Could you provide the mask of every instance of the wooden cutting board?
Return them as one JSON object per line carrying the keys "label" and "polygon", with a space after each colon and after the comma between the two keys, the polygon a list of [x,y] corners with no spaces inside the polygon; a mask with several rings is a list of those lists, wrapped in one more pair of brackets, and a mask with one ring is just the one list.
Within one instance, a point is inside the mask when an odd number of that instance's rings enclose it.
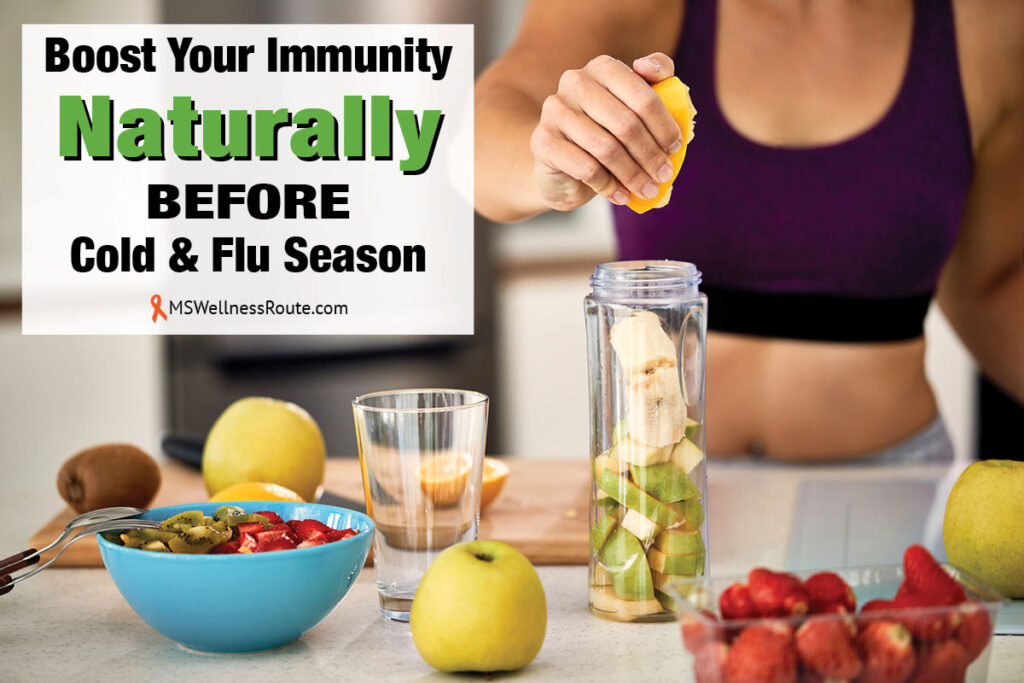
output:
{"label": "wooden cutting board", "polygon": [[[586,564],[589,556],[588,543],[589,472],[587,460],[521,460],[507,457],[510,474],[498,499],[481,514],[479,538],[505,541],[519,549],[535,564]],[[200,502],[208,500],[199,472],[175,462],[166,462],[162,464],[163,481],[152,507]],[[324,488],[339,495],[362,501],[364,497],[358,460],[354,458],[328,460]],[[75,543],[55,562],[54,566],[79,567],[103,566],[95,538],[88,538]],[[34,534],[29,543],[31,548],[43,547],[57,538],[75,513],[67,508]]]}

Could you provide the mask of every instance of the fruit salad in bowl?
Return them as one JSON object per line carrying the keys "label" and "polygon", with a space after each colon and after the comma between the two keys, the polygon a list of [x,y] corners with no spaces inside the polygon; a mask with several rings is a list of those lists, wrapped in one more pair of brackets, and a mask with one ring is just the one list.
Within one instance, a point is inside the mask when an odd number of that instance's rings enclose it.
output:
{"label": "fruit salad in bowl", "polygon": [[141,517],[162,522],[161,528],[100,536],[100,554],[117,588],[136,613],[151,627],[185,648],[202,652],[237,653],[274,649],[292,643],[327,616],[349,591],[365,564],[375,526],[368,516],[351,510],[325,505],[288,502],[234,502],[184,505],[152,509]]}
{"label": "fruit salad in bowl", "polygon": [[682,579],[669,586],[680,616],[683,642],[697,683],[721,682],[854,681],[865,683],[935,683],[941,681],[979,683],[986,680],[993,625],[1003,599],[997,592],[957,568],[937,563],[922,546],[912,546],[905,552],[903,564],[809,572],[788,573],[757,567],[745,577]]}

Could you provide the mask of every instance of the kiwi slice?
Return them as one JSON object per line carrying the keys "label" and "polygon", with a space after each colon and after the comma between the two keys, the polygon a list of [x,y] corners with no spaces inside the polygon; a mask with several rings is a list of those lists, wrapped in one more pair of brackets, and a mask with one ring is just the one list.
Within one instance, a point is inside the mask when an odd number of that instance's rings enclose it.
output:
{"label": "kiwi slice", "polygon": [[246,514],[243,508],[236,506],[226,505],[218,508],[215,512],[215,517],[219,520],[227,521],[233,517],[242,516]]}
{"label": "kiwi slice", "polygon": [[263,524],[265,530],[270,528],[272,525],[267,517],[253,513],[248,514],[230,516],[226,521],[226,524],[230,527],[236,527],[238,524],[259,522]]}
{"label": "kiwi slice", "polygon": [[165,544],[165,543],[159,540],[154,540],[146,542],[144,545],[140,546],[142,550],[157,552],[170,552],[169,548]]}
{"label": "kiwi slice", "polygon": [[200,554],[208,553],[214,547],[231,539],[231,531],[219,531],[209,526],[201,525],[182,530],[166,544],[173,553]]}
{"label": "kiwi slice", "polygon": [[143,547],[145,544],[156,541],[165,544],[172,538],[176,536],[177,532],[160,529],[134,529],[120,535],[120,539],[126,547],[137,548]]}
{"label": "kiwi slice", "polygon": [[163,521],[161,525],[162,529],[168,530],[185,529],[203,525],[204,521],[204,516],[202,512],[198,510],[190,510],[173,516]]}

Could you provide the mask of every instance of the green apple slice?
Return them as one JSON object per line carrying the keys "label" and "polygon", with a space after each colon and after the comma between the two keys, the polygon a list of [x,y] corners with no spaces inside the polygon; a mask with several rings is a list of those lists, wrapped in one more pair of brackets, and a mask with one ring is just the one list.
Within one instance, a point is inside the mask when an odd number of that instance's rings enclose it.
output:
{"label": "green apple slice", "polygon": [[654,537],[658,535],[661,529],[657,524],[635,510],[631,509],[627,509],[621,521],[621,527],[629,531],[635,535],[640,542],[646,546]]}
{"label": "green apple slice", "polygon": [[594,587],[590,588],[589,593],[590,603],[593,609],[611,618],[621,621],[629,621],[636,618],[659,613],[663,611],[662,605],[655,599],[633,601],[623,600],[617,597],[614,592],[606,587]]}
{"label": "green apple slice", "polygon": [[688,439],[684,438],[677,443],[674,447],[670,457],[671,462],[680,468],[688,475],[705,459],[705,454],[695,443]]}
{"label": "green apple slice", "polygon": [[684,431],[685,437],[690,438],[700,427],[700,423],[697,421],[689,417],[687,417],[685,426]]}
{"label": "green apple slice", "polygon": [[656,592],[671,594],[670,585],[676,592],[687,595],[693,590],[694,585],[695,576],[685,576],[663,573],[652,569],[652,579]]}
{"label": "green apple slice", "polygon": [[687,555],[667,555],[653,546],[648,551],[647,556],[651,568],[661,573],[683,576],[691,576],[703,574],[704,562],[704,553],[699,553]]}
{"label": "green apple slice", "polygon": [[[704,523],[705,517],[705,512],[699,497],[693,497],[673,504],[674,511],[678,512],[681,518],[685,518],[686,523],[690,528],[697,529]],[[669,527],[673,527],[677,525],[663,525]]]}
{"label": "green apple slice", "polygon": [[670,444],[666,446],[649,446],[639,442],[627,436],[621,440],[610,450],[609,457],[629,464],[650,465],[668,462],[675,444]]}
{"label": "green apple slice", "polygon": [[632,465],[631,471],[634,482],[642,489],[655,498],[666,503],[671,503],[699,496],[699,490],[683,469],[671,462],[648,466]]}
{"label": "green apple slice", "polygon": [[626,418],[622,418],[614,425],[611,437],[612,446],[617,445],[622,439],[628,435],[628,426]]}
{"label": "green apple slice", "polygon": [[600,563],[612,574],[612,585],[615,595],[626,600],[648,600],[654,597],[650,568],[642,545],[631,533],[620,527],[614,530],[599,554]]}
{"label": "green apple slice", "polygon": [[610,514],[605,514],[597,523],[591,532],[591,544],[593,552],[599,552],[618,523],[616,517]]}
{"label": "green apple slice", "polygon": [[669,594],[656,589],[654,592],[656,600],[667,610],[674,611],[676,606],[676,600]]}
{"label": "green apple slice", "polygon": [[681,527],[665,530],[655,538],[654,547],[668,555],[683,555],[705,553],[705,545],[699,530],[690,528],[688,524]]}
{"label": "green apple slice", "polygon": [[652,497],[632,482],[618,474],[605,469],[598,480],[598,487],[627,508],[638,512],[660,526],[669,527],[676,525],[682,518],[683,512],[681,507],[686,501],[675,505],[664,503]]}

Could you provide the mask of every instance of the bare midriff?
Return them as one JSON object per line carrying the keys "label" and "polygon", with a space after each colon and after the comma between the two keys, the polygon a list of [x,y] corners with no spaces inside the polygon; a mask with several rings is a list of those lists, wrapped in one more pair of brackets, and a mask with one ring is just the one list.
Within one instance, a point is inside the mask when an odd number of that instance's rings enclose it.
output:
{"label": "bare midriff", "polygon": [[867,456],[907,438],[930,423],[937,413],[937,405],[924,371],[924,339],[874,344],[846,344],[767,339],[712,333],[708,335],[707,360],[707,443],[710,455],[722,457],[755,455],[770,459],[793,460],[837,460]]}

